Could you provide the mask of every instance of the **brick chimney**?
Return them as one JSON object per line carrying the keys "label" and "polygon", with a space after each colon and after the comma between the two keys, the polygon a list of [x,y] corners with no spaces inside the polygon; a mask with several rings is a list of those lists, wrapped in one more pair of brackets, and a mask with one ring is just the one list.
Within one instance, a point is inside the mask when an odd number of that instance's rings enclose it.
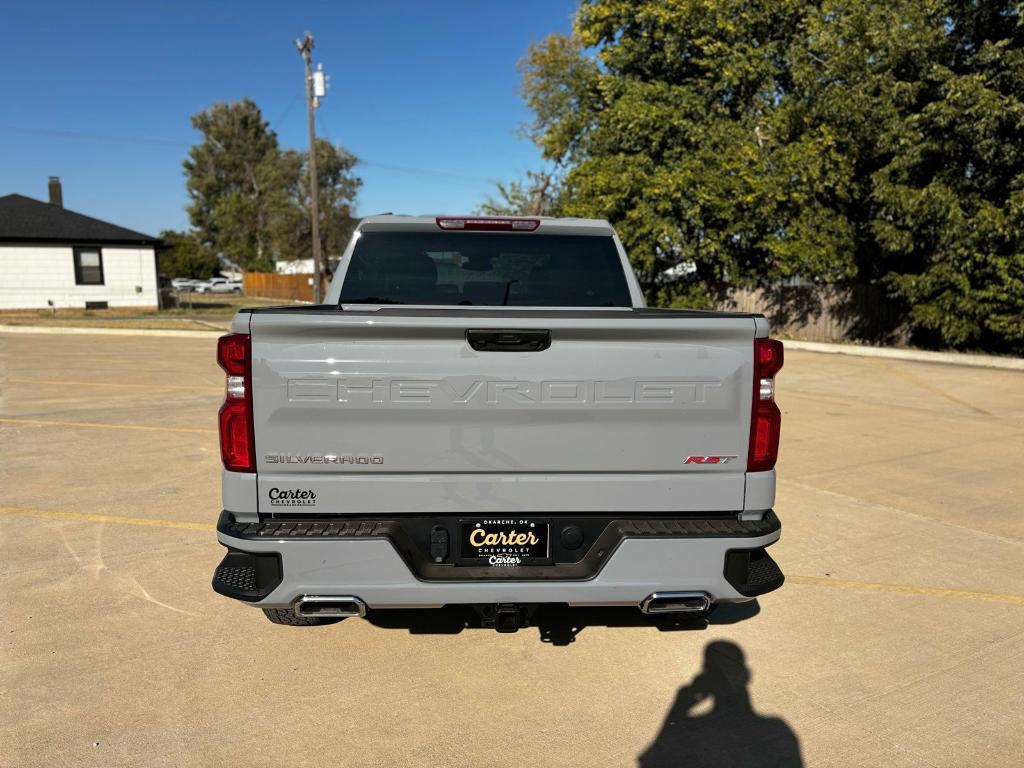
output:
{"label": "brick chimney", "polygon": [[50,175],[48,184],[49,196],[49,203],[58,207],[63,207],[62,188],[59,177]]}

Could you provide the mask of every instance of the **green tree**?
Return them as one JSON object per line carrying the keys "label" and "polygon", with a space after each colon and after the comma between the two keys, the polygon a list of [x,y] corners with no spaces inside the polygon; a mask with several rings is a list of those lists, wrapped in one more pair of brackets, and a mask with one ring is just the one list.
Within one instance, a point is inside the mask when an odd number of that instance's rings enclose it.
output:
{"label": "green tree", "polygon": [[531,47],[522,64],[524,97],[535,115],[531,133],[546,158],[568,168],[558,204],[565,214],[607,217],[618,227],[650,301],[663,304],[712,304],[739,286],[769,286],[793,276],[834,284],[877,283],[906,307],[908,320],[920,339],[938,344],[1024,350],[1024,40],[1018,4],[1004,1],[896,0],[892,3],[723,0],[589,0],[577,13],[574,36],[552,36]]}
{"label": "green tree", "polygon": [[[321,138],[316,141],[318,188],[319,229],[322,252],[325,258],[339,258],[358,222],[354,214],[356,197],[363,181],[353,173],[358,159],[343,148]],[[308,153],[288,152],[288,162],[297,164],[299,172],[291,192],[295,205],[291,206],[281,221],[282,228],[280,258],[287,259],[309,258],[312,252],[311,215],[308,162]]]}
{"label": "green tree", "polygon": [[[532,47],[523,62],[524,95],[536,118],[531,130],[546,158],[568,166],[561,205],[564,214],[607,218],[615,224],[629,252],[649,301],[657,304],[706,306],[721,299],[735,286],[757,284],[773,267],[772,239],[785,232],[777,218],[779,187],[771,160],[767,119],[788,83],[784,56],[802,20],[803,4],[792,2],[686,2],[644,3],[637,0],[608,0],[583,4],[576,19],[576,37],[553,36]],[[842,249],[831,248],[827,268],[842,273]],[[803,229],[828,233],[808,223]]]}
{"label": "green tree", "polygon": [[859,282],[878,282],[905,306],[908,320],[917,340],[930,344],[1003,350],[1024,349],[1024,256],[1022,219],[1013,212],[1024,186],[1024,147],[1022,39],[1018,7],[1011,2],[973,3],[915,0],[882,4],[828,4],[808,19],[805,33],[793,48],[793,88],[779,107],[777,126],[788,153],[814,157],[805,147],[815,136],[828,136],[846,163],[841,192],[825,202],[846,220],[852,233],[855,276]]}
{"label": "green tree", "polygon": [[900,110],[879,143],[886,162],[873,177],[872,199],[878,210],[872,227],[881,252],[885,283],[909,303],[912,322],[940,344],[1024,351],[1024,31],[1017,2],[951,2],[924,4],[931,39],[930,54],[921,66],[915,99]]}
{"label": "green tree", "polygon": [[295,204],[294,194],[301,169],[301,159],[280,150],[276,136],[252,101],[246,99],[233,103],[219,103],[192,118],[193,127],[203,134],[203,140],[192,148],[184,162],[187,190],[191,201],[188,210],[197,237],[215,251],[248,270],[272,270],[277,245],[276,236],[283,231],[281,221]]}
{"label": "green tree", "polygon": [[158,252],[158,272],[171,278],[178,277],[205,279],[216,274],[221,266],[218,258],[211,248],[203,243],[192,233],[167,230],[160,233],[160,238],[170,247]]}

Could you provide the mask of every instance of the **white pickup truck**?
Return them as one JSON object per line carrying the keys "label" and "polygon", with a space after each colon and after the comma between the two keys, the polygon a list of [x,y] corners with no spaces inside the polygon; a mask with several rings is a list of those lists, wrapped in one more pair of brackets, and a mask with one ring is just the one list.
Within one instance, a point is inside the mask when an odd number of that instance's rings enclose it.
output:
{"label": "white pickup truck", "polygon": [[363,219],[344,254],[323,305],[241,310],[217,349],[228,387],[219,418],[223,471],[223,508],[216,534],[228,551],[212,579],[215,591],[261,608],[277,624],[315,624],[396,608],[474,607],[483,625],[514,632],[542,605],[631,606],[646,613],[705,615],[718,603],[747,601],[782,585],[783,574],[765,549],[781,536],[773,508],[780,421],[773,385],[784,355],[760,314],[647,309],[621,243],[607,221],[543,218],[410,217],[387,215]]}

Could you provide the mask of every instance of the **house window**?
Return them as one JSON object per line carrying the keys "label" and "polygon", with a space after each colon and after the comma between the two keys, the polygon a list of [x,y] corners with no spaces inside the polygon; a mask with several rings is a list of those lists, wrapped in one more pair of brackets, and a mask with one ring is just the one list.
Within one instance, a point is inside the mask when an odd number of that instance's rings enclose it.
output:
{"label": "house window", "polygon": [[74,264],[76,285],[104,285],[104,279],[101,248],[96,247],[82,247],[74,249]]}

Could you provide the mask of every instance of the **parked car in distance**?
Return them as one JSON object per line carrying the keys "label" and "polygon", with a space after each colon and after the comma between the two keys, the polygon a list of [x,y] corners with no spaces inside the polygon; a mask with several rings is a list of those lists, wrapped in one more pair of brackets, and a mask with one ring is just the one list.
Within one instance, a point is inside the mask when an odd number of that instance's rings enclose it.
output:
{"label": "parked car in distance", "polygon": [[194,289],[197,293],[233,293],[238,294],[242,293],[243,285],[241,280],[231,280],[224,278],[211,278],[211,279],[197,283]]}
{"label": "parked car in distance", "polygon": [[171,281],[171,286],[174,290],[181,291],[193,291],[199,281],[189,278],[173,278]]}

